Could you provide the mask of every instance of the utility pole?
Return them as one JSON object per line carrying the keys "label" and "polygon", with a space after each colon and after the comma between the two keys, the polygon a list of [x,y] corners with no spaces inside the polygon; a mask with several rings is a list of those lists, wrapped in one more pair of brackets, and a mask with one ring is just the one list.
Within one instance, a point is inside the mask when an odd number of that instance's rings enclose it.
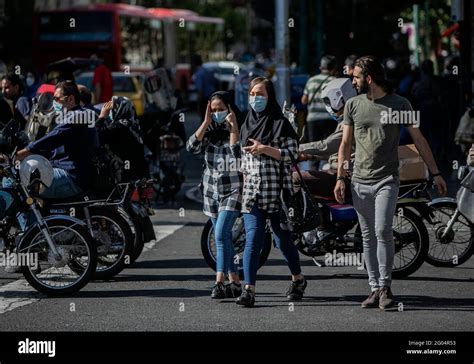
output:
{"label": "utility pole", "polygon": [[419,34],[420,30],[419,13],[419,5],[414,3],[413,8],[413,18],[415,35],[415,45],[414,58],[415,64],[416,66],[420,66],[420,39]]}
{"label": "utility pole", "polygon": [[275,36],[276,70],[277,81],[276,88],[276,94],[277,100],[281,106],[282,106],[286,100],[288,106],[291,102],[290,95],[290,82],[289,59],[289,46],[290,48],[289,39],[289,0],[275,0],[275,11],[276,15],[275,20]]}
{"label": "utility pole", "polygon": [[299,31],[299,62],[301,73],[308,73],[309,69],[308,68],[308,35],[307,37],[308,31],[308,0],[299,0],[299,26],[300,24]]}

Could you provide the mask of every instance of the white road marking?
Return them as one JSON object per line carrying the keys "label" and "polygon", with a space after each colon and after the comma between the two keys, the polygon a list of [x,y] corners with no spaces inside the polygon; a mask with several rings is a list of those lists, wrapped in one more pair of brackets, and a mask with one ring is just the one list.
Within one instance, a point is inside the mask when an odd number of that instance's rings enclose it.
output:
{"label": "white road marking", "polygon": [[146,243],[143,250],[146,251],[152,250],[156,243],[172,234],[178,230],[186,225],[186,224],[179,224],[174,225],[154,225],[154,229],[157,239],[154,241]]}
{"label": "white road marking", "polygon": [[33,303],[37,301],[44,296],[29,285],[25,279],[20,279],[0,287],[0,314],[4,313],[29,304]]}
{"label": "white road marking", "polygon": [[[45,296],[37,291],[27,283],[26,279],[20,279],[4,285],[0,287],[0,314],[13,310],[17,308],[31,304],[38,301]],[[145,244],[144,252],[151,250],[156,244],[156,243],[172,234],[186,224],[181,224],[179,225],[158,225],[154,226],[155,233],[157,238],[156,240]]]}

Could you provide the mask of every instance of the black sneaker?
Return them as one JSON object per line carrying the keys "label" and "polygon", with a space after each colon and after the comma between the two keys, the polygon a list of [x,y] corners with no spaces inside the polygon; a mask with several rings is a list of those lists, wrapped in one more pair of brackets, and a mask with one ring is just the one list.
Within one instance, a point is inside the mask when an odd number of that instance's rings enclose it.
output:
{"label": "black sneaker", "polygon": [[293,301],[301,300],[303,296],[305,288],[307,287],[307,283],[306,279],[303,278],[303,279],[292,281],[288,290],[286,294],[288,299],[288,300]]}
{"label": "black sneaker", "polygon": [[235,282],[231,282],[231,283],[225,285],[225,290],[226,298],[238,298],[242,293],[242,288],[241,284],[236,284]]}
{"label": "black sneaker", "polygon": [[255,293],[253,292],[248,288],[246,288],[242,293],[236,300],[236,304],[241,305],[245,307],[253,307],[255,302]]}
{"label": "black sneaker", "polygon": [[217,283],[216,283],[212,290],[211,294],[211,298],[216,299],[221,299],[226,298],[225,288],[223,283],[219,282]]}

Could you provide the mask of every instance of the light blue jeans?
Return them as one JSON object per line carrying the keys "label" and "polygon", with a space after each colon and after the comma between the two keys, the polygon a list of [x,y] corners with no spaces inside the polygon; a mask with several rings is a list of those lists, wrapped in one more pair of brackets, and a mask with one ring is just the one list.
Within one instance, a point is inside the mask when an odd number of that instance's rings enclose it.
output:
{"label": "light blue jeans", "polygon": [[392,280],[391,274],[395,251],[393,236],[393,221],[398,197],[399,185],[399,177],[389,176],[374,184],[364,184],[352,181],[351,188],[353,205],[357,212],[363,240],[363,254],[369,278],[369,284],[372,291],[376,290],[383,287],[390,287]]}
{"label": "light blue jeans", "polygon": [[216,271],[219,273],[237,273],[236,267],[234,263],[234,258],[235,254],[232,237],[232,228],[236,220],[239,215],[238,211],[223,210],[219,212],[217,218],[210,218],[213,224],[215,237],[216,251],[217,256],[216,259]]}

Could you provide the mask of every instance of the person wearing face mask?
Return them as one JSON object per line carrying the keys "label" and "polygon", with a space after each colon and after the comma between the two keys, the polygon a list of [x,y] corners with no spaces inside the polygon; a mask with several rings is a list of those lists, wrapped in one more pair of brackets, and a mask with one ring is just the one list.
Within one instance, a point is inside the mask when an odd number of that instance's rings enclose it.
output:
{"label": "person wearing face mask", "polygon": [[[333,192],[336,184],[337,160],[337,156],[340,144],[342,140],[343,118],[344,106],[349,99],[357,95],[355,88],[353,87],[351,79],[347,78],[338,78],[329,82],[323,89],[321,93],[321,97],[329,114],[338,124],[337,129],[324,140],[309,143],[301,144],[299,148],[299,160],[328,160],[330,166],[328,170],[322,171],[315,169],[311,169],[307,171],[300,171],[305,183],[312,195],[328,197],[333,197]],[[332,233],[327,227],[329,217],[323,209],[320,226],[315,230],[304,234],[307,241],[315,243],[322,240]],[[298,192],[301,187],[301,178],[299,173],[293,172],[293,181],[294,191]]]}
{"label": "person wearing face mask", "polygon": [[79,106],[80,96],[76,84],[72,81],[65,81],[57,84],[54,93],[53,106],[58,115],[54,129],[43,137],[31,143],[25,148],[17,152],[16,159],[21,160],[32,154],[39,154],[49,159],[53,167],[54,178],[52,184],[40,196],[47,198],[63,198],[75,196],[90,188],[92,173],[92,163],[97,137],[92,134],[86,119],[91,116]]}
{"label": "person wearing face mask", "polygon": [[31,71],[28,71],[26,75],[25,81],[26,85],[25,96],[29,99],[31,99],[35,97],[38,89],[40,85],[38,78],[35,72]]}
{"label": "person wearing face mask", "polygon": [[128,167],[123,170],[122,182],[127,182],[143,178],[149,175],[147,162],[145,158],[145,153],[142,133],[133,103],[129,99],[119,96],[113,96],[111,100],[105,103],[96,122],[96,128],[98,132],[101,146],[107,145],[111,152],[116,155],[125,163],[128,161]]}
{"label": "person wearing face mask", "polygon": [[291,273],[291,283],[286,295],[290,301],[302,299],[307,283],[301,272],[301,268],[298,251],[293,241],[291,231],[283,230],[280,224],[281,194],[282,188],[292,190],[291,166],[292,162],[290,153],[296,161],[298,157],[298,136],[288,120],[284,116],[280,106],[276,100],[273,84],[268,78],[258,77],[251,81],[249,88],[249,101],[250,109],[240,133],[240,141],[243,151],[241,168],[244,178],[242,201],[242,206],[246,235],[246,241],[243,259],[244,273],[246,285],[242,295],[236,300],[236,304],[248,307],[254,306],[255,300],[255,288],[259,257],[264,239],[267,219],[270,219],[274,239],[284,258],[287,263]]}
{"label": "person wearing face mask", "polygon": [[[335,184],[336,184],[337,155],[342,138],[343,118],[344,104],[351,98],[357,94],[351,80],[347,78],[338,78],[329,82],[323,89],[321,95],[322,99],[329,114],[338,124],[336,130],[325,139],[314,142],[301,144],[299,147],[299,160],[327,160],[330,167],[328,171],[320,171],[316,170],[302,171],[302,175],[310,191],[315,195],[332,197]],[[298,191],[301,183],[299,174],[295,172],[293,175],[294,190]]]}
{"label": "person wearing face mask", "polygon": [[[187,141],[187,150],[195,154],[204,153],[205,167],[203,175],[202,185],[204,200],[203,213],[211,218],[214,228],[217,254],[216,281],[210,296],[215,299],[230,298],[236,298],[240,296],[242,290],[238,273],[234,261],[234,250],[232,236],[232,228],[240,212],[241,204],[242,175],[239,170],[240,147],[238,143],[240,125],[243,123],[243,117],[240,111],[230,100],[230,96],[227,92],[219,91],[212,94],[207,104],[207,109],[203,123],[193,135]],[[225,286],[226,273],[230,283]]]}

